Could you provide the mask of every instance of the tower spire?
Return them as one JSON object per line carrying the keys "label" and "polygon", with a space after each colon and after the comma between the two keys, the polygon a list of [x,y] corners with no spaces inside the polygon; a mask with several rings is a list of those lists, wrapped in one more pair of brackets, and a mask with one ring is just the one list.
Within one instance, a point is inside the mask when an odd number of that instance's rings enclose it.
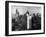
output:
{"label": "tower spire", "polygon": [[19,16],[19,12],[16,8],[16,14],[18,14]]}

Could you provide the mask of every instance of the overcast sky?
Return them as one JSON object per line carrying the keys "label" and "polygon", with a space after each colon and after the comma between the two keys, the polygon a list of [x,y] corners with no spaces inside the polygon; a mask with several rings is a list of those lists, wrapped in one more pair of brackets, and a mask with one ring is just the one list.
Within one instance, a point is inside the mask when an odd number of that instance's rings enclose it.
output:
{"label": "overcast sky", "polygon": [[19,12],[19,13],[23,15],[23,14],[27,12],[27,10],[28,10],[30,14],[35,13],[41,13],[41,7],[33,6],[20,6],[12,5],[11,7],[12,9],[11,10],[12,14],[16,14],[16,8]]}

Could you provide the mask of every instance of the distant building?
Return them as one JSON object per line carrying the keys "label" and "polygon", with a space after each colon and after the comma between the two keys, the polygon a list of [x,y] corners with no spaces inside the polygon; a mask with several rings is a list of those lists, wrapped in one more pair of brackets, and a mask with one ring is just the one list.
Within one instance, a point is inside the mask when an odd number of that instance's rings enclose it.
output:
{"label": "distant building", "polygon": [[16,8],[16,13],[19,17],[19,12]]}

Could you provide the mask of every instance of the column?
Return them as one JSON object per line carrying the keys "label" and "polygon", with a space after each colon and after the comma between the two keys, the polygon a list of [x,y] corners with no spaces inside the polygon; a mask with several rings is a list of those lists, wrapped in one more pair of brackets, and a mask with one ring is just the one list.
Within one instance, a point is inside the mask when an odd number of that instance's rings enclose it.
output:
{"label": "column", "polygon": [[29,29],[29,15],[27,13],[27,29]]}

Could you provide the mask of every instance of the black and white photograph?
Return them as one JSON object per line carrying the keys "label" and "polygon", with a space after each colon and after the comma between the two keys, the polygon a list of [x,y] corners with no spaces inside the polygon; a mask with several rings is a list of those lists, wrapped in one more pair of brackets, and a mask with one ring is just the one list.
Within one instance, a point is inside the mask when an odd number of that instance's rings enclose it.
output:
{"label": "black and white photograph", "polygon": [[[18,34],[16,35],[23,34],[35,34],[39,33],[37,34],[44,33],[44,26],[45,28],[44,21],[44,17],[45,19],[44,15],[45,11],[44,13],[45,8],[44,10],[45,4],[43,3],[35,3],[29,2],[31,3],[27,2],[16,2],[12,1],[14,2],[6,2],[6,7],[7,11],[6,9],[7,14],[6,12],[7,16],[6,14],[7,20],[6,18],[7,22],[6,20],[7,23],[6,30],[7,28],[6,33],[7,35],[14,35]],[[8,31],[8,34],[7,33]]]}
{"label": "black and white photograph", "polygon": [[12,31],[16,31],[27,30],[37,30],[41,29],[41,14],[40,10],[41,12],[41,7],[29,6],[20,6],[12,5],[11,11],[12,9],[11,13],[12,11],[11,15],[12,19]]}

